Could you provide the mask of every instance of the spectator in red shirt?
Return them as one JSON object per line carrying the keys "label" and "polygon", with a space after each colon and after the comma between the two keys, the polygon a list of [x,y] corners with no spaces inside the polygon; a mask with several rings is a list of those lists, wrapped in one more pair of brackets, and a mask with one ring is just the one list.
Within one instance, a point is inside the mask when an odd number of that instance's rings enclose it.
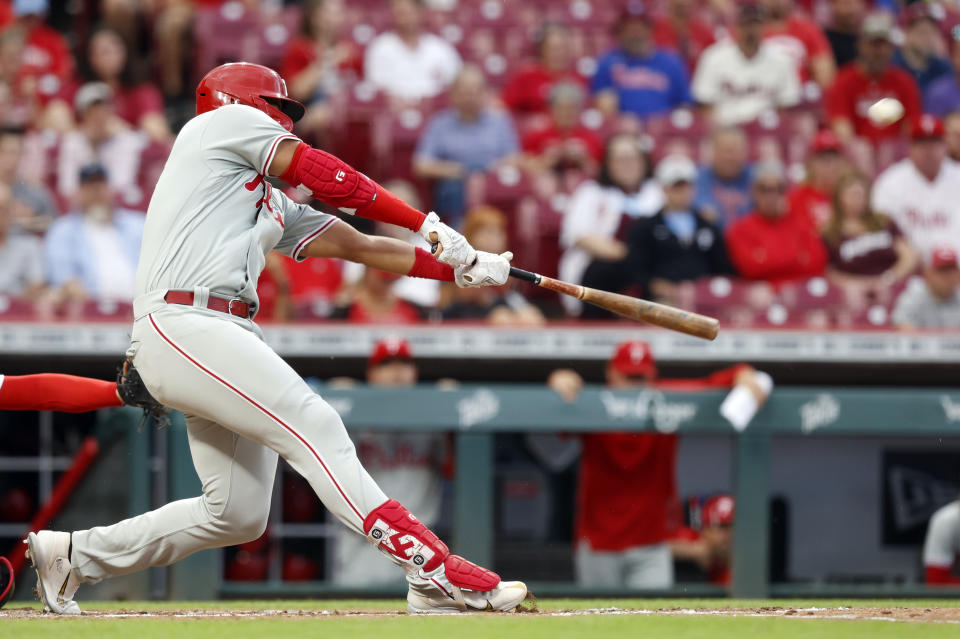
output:
{"label": "spectator in red shirt", "polygon": [[653,18],[653,40],[657,47],[675,51],[686,61],[690,70],[694,69],[701,52],[717,40],[716,28],[701,17],[698,4],[695,0],[667,0],[662,11]]}
{"label": "spectator in red shirt", "polygon": [[764,36],[765,40],[774,45],[795,62],[801,81],[806,82],[813,80],[823,89],[829,88],[837,71],[831,47],[823,31],[816,23],[794,7],[792,0],[762,0],[760,5],[767,9],[769,17]]}
{"label": "spectator in red shirt", "polygon": [[564,82],[554,85],[550,92],[550,120],[542,127],[529,131],[522,140],[522,148],[527,157],[527,166],[536,171],[553,171],[560,173],[570,169],[578,170],[593,175],[603,155],[603,143],[592,131],[579,122],[586,93],[580,84]]}
{"label": "spectator in red shirt", "polygon": [[73,79],[74,63],[67,41],[63,35],[45,23],[45,17],[49,8],[48,0],[22,0],[14,3],[15,22],[10,28],[20,31],[24,38],[16,84],[21,94],[37,97],[41,103],[45,104],[60,92],[67,83]]}
{"label": "spectator in red shirt", "polygon": [[842,174],[845,163],[839,138],[831,130],[821,130],[813,139],[806,161],[806,178],[803,182],[792,187],[787,194],[789,212],[807,215],[818,229],[823,229],[831,218],[831,199],[837,179]]}
{"label": "spectator in red shirt", "polygon": [[112,100],[116,115],[130,126],[140,129],[154,141],[165,144],[172,142],[173,136],[164,114],[163,98],[158,89],[152,84],[140,81],[129,56],[129,47],[119,32],[109,27],[101,27],[94,32],[88,42],[86,59],[81,64],[81,80],[68,85],[49,106],[47,125],[64,132],[74,126],[72,107],[77,92],[82,85],[89,82],[103,82],[112,89]]}
{"label": "spectator in red shirt", "polygon": [[344,0],[311,0],[305,4],[303,11],[302,33],[291,41],[281,67],[281,75],[288,80],[290,95],[307,105],[306,114],[297,127],[306,132],[320,133],[329,126],[332,114],[328,99],[343,88],[345,81],[363,76],[363,55],[357,46],[342,36],[345,13]]}
{"label": "spectator in red shirt", "polygon": [[[860,55],[856,61],[841,68],[832,87],[826,97],[826,107],[832,127],[844,143],[855,136],[863,137],[874,144],[882,140],[898,138],[921,113],[921,98],[915,81],[909,73],[894,66],[892,62],[894,50],[892,19],[885,13],[875,13],[867,17],[864,21],[858,46]],[[904,117],[899,123],[882,127],[875,124],[867,117],[867,109],[881,98],[895,98],[903,104],[905,111]]]}
{"label": "spectator in red shirt", "polygon": [[349,303],[344,307],[338,308],[332,316],[337,319],[343,319],[355,324],[406,324],[417,323],[422,319],[420,311],[417,307],[399,298],[392,290],[393,285],[400,276],[368,268],[366,269],[357,289],[353,294]]}
{"label": "spectator in red shirt", "polygon": [[585,85],[585,80],[573,68],[573,57],[569,29],[563,24],[553,23],[545,26],[538,36],[536,44],[536,60],[524,64],[507,82],[502,95],[503,101],[513,113],[525,115],[546,113],[548,107],[548,99],[552,87],[561,82]]}
{"label": "spectator in red shirt", "polygon": [[[575,566],[580,586],[610,588],[669,588],[673,582],[673,566],[669,542],[680,525],[680,510],[676,490],[675,466],[677,435],[640,432],[592,433],[582,436],[582,451],[576,502],[575,541],[576,545]],[[699,380],[659,380],[655,361],[648,345],[640,341],[629,341],[619,345],[606,369],[607,388],[613,391],[643,391],[649,388],[680,390],[696,390],[744,385],[750,388],[756,387],[754,368],[744,365],[734,366]],[[569,402],[574,402],[583,386],[583,380],[574,370],[560,369],[550,375],[547,384]],[[766,398],[764,391],[757,388],[758,402]]]}
{"label": "spectator in red shirt", "polygon": [[752,189],[756,209],[728,227],[726,238],[730,258],[736,271],[744,278],[767,281],[775,286],[796,279],[823,275],[827,259],[825,247],[809,218],[804,215],[791,214],[788,210],[785,194],[786,180],[784,169],[778,162],[768,161],[757,165],[754,170]]}

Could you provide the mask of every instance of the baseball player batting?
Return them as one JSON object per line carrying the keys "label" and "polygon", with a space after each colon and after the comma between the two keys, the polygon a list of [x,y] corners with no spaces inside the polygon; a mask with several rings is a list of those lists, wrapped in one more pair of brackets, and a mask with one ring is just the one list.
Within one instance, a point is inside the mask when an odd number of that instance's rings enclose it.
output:
{"label": "baseball player batting", "polygon": [[[288,97],[284,79],[264,66],[233,62],[211,70],[197,86],[197,114],[179,133],[149,205],[135,285],[134,321],[128,353],[148,391],[160,402],[185,413],[190,447],[204,493],[115,524],[72,532],[40,531],[24,540],[38,577],[38,593],[46,608],[59,614],[79,614],[74,596],[79,585],[178,561],[196,551],[252,541],[264,533],[279,453],[305,478],[328,509],[350,529],[362,535],[407,573],[409,611],[417,613],[514,609],[527,595],[524,583],[502,581],[498,575],[456,555],[397,500],[389,499],[363,468],[338,414],[265,344],[254,320],[258,302],[255,286],[271,249],[301,261],[312,256],[342,258],[394,273],[456,282],[461,287],[505,284],[513,255],[478,252],[434,214],[424,215],[332,155],[306,145],[290,132],[305,107]],[[363,235],[329,215],[296,203],[270,186],[267,177],[278,177],[288,184],[347,213],[408,228],[439,244],[436,256],[398,240]]]}

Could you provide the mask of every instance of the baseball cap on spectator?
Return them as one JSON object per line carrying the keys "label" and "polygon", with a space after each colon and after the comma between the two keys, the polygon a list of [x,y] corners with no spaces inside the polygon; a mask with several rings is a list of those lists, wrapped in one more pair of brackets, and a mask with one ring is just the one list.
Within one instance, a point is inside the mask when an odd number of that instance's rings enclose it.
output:
{"label": "baseball cap on spectator", "polygon": [[960,264],[958,264],[958,257],[956,252],[952,247],[941,247],[934,248],[931,258],[931,267],[938,270],[945,269],[955,269],[960,268]]}
{"label": "baseball cap on spectator", "polygon": [[767,14],[763,6],[755,2],[748,1],[741,4],[739,8],[737,19],[740,23],[753,22],[765,22],[767,18]]}
{"label": "baseball cap on spectator", "polygon": [[107,173],[102,164],[94,163],[85,166],[80,169],[79,176],[79,180],[81,184],[96,181],[105,181],[107,178]]}
{"label": "baseball cap on spectator", "polygon": [[403,360],[412,361],[413,357],[409,342],[407,340],[399,338],[386,338],[377,341],[368,360],[368,367],[376,366],[390,360]]}
{"label": "baseball cap on spectator", "polygon": [[884,40],[892,43],[894,39],[894,25],[891,16],[885,12],[876,12],[868,15],[864,18],[861,27],[861,35],[870,40]]}
{"label": "baseball cap on spectator", "polygon": [[616,350],[610,362],[612,368],[623,375],[630,376],[644,376],[655,377],[657,373],[656,364],[649,346],[646,342],[635,340],[621,343]]}
{"label": "baseball cap on spectator", "polygon": [[49,6],[48,0],[14,0],[13,5],[13,14],[18,17],[29,15],[42,15],[48,12]]}
{"label": "baseball cap on spectator", "polygon": [[810,149],[811,154],[829,153],[827,152],[838,153],[842,151],[842,144],[838,136],[831,130],[825,129],[817,132],[812,141]]}
{"label": "baseball cap on spectator", "polygon": [[662,159],[658,164],[655,173],[658,183],[663,187],[669,187],[681,182],[694,182],[697,176],[697,168],[693,161],[685,155],[677,154],[671,154]]}
{"label": "baseball cap on spectator", "polygon": [[729,495],[718,495],[707,500],[702,509],[702,525],[704,528],[711,527],[732,525],[734,519],[735,503],[733,497]]}
{"label": "baseball cap on spectator", "polygon": [[96,104],[108,102],[113,98],[113,92],[108,84],[101,82],[91,82],[82,85],[75,95],[74,102],[74,106],[77,113],[84,113],[87,109]]}
{"label": "baseball cap on spectator", "polygon": [[943,139],[945,132],[943,122],[937,117],[931,114],[924,114],[917,119],[912,128],[911,137],[913,141],[930,140]]}

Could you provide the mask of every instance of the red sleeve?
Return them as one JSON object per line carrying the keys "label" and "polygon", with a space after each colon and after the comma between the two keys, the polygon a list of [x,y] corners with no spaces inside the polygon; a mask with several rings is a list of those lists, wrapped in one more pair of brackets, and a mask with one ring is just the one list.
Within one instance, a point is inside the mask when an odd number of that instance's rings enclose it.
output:
{"label": "red sleeve", "polygon": [[753,233],[749,217],[739,221],[732,226],[727,233],[726,240],[729,256],[734,267],[739,274],[750,279],[762,279],[769,274],[770,266],[759,258],[757,248],[764,248],[760,235]]}
{"label": "red sleeve", "polygon": [[925,566],[925,580],[927,584],[936,585],[953,585],[960,584],[960,577],[954,577],[951,573],[950,567],[930,566]]}
{"label": "red sleeve", "polygon": [[523,100],[523,82],[525,73],[522,70],[511,77],[505,86],[502,95],[502,99],[509,110],[514,111],[519,109]]}
{"label": "red sleeve", "polygon": [[545,137],[546,130],[538,129],[529,132],[523,136],[522,143],[522,147],[523,151],[536,155],[538,155],[543,152],[546,135]]}
{"label": "red sleeve", "polygon": [[719,370],[705,377],[688,379],[666,379],[658,380],[654,384],[656,388],[669,391],[692,392],[704,390],[729,388],[733,386],[736,377],[747,364],[738,364],[733,366]]}
{"label": "red sleeve", "polygon": [[804,20],[804,42],[808,50],[808,54],[810,58],[827,53],[832,55],[832,50],[828,41],[822,29],[813,20]]}
{"label": "red sleeve", "polygon": [[281,65],[281,75],[291,81],[298,74],[312,63],[314,55],[314,51],[311,44],[310,48],[306,47],[303,39],[298,38],[292,42]]}
{"label": "red sleeve", "polygon": [[835,120],[844,118],[854,122],[852,87],[852,76],[846,72],[846,69],[842,69],[838,74],[833,84],[828,90],[826,97],[826,110],[830,120]]}
{"label": "red sleeve", "polygon": [[5,377],[0,385],[0,410],[49,410],[75,413],[92,411],[122,405],[116,393],[116,383],[88,378],[59,374],[36,374],[30,375]]}

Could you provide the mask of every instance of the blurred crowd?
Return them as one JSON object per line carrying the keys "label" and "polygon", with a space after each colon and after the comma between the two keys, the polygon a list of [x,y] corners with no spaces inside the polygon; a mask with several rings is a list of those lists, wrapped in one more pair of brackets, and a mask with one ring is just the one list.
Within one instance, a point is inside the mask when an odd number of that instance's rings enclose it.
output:
{"label": "blurred crowd", "polygon": [[[241,59],[270,65],[285,76],[291,95],[308,105],[295,133],[346,160],[422,210],[435,210],[481,250],[514,250],[519,266],[590,286],[633,294],[712,314],[736,326],[945,328],[960,325],[960,4],[887,0],[530,0],[521,4],[496,0],[90,0],[56,4],[43,0],[0,0],[0,316],[127,318],[144,214],[176,131],[193,113],[193,87],[216,64]],[[371,324],[471,319],[503,325],[537,325],[554,318],[612,319],[602,312],[533,288],[467,289],[362,270],[332,259],[299,263],[272,255],[260,284],[260,321],[340,319]],[[896,117],[880,121],[866,112],[881,99],[893,104]],[[369,232],[393,231],[346,220]]]}

